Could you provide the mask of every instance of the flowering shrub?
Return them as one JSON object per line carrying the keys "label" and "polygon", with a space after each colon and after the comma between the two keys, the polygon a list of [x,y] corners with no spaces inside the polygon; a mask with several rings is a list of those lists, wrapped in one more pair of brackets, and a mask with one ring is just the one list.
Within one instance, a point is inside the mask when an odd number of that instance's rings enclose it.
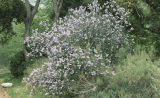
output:
{"label": "flowering shrub", "polygon": [[81,50],[83,49],[78,49],[72,48],[68,46],[68,49],[65,45],[65,48],[62,44],[59,48],[59,46],[57,46],[51,51],[52,57],[49,57],[50,61],[50,62],[45,63],[42,67],[34,70],[30,75],[27,81],[30,83],[33,89],[34,90],[38,88],[44,89],[43,90],[43,91],[50,95],[58,95],[63,93],[61,92],[66,92],[66,88],[68,91],[70,86],[66,86],[77,81],[80,80],[80,75],[84,75],[86,77],[95,77],[104,73],[101,73],[107,70],[107,68],[105,65],[105,63],[102,57],[102,55],[98,54],[98,52],[94,54],[91,51],[90,53],[90,49],[87,51]]}
{"label": "flowering shrub", "polygon": [[[77,10],[71,9],[70,11],[72,14],[72,16],[67,17],[66,20],[68,22],[64,23],[68,26],[66,27],[72,28],[69,33],[71,33],[72,34],[71,39],[73,40],[71,40],[74,45],[79,45],[83,48],[87,48],[85,47],[89,45],[89,48],[90,46],[92,50],[98,47],[101,49],[104,58],[105,57],[110,58],[111,62],[112,61],[116,58],[115,55],[117,51],[119,48],[124,47],[131,49],[131,43],[130,45],[131,40],[130,40],[128,35],[123,32],[127,32],[126,31],[125,27],[129,27],[131,24],[128,22],[129,12],[125,10],[125,9],[118,6],[116,6],[116,2],[114,1],[105,3],[102,7],[98,4],[98,0],[95,0],[93,3],[88,5],[88,8],[82,7],[82,6]],[[130,31],[134,28],[131,28],[127,30]],[[89,9],[89,11],[88,12],[85,10]]]}
{"label": "flowering shrub", "polygon": [[[46,27],[46,31],[40,34],[39,35],[38,30],[34,31],[36,32],[29,42],[27,40],[29,47],[33,47],[36,49],[32,49],[32,54],[41,52],[45,52],[45,48],[49,47],[52,43],[53,45],[52,40],[57,40],[57,38],[64,35],[69,37],[67,40],[68,42],[74,44],[72,45],[77,45],[84,49],[90,47],[92,50],[97,48],[98,47],[102,50],[103,54],[103,57],[108,58],[112,61],[117,57],[115,55],[119,48],[123,47],[130,49],[132,45],[129,43],[132,43],[132,40],[130,40],[129,36],[123,32],[127,32],[125,27],[130,27],[131,24],[127,21],[129,14],[129,12],[125,10],[125,9],[118,6],[115,1],[105,3],[102,7],[99,5],[97,0],[95,0],[93,3],[88,5],[88,8],[82,6],[78,9],[70,9],[70,14],[63,19],[59,19],[59,21],[55,23],[54,24],[51,30],[50,31],[48,26],[51,25],[46,23],[48,22],[41,22],[41,25],[43,25]],[[134,28],[129,28],[131,29],[127,29],[128,32],[132,30]],[[49,42],[50,44],[46,44]],[[32,44],[29,43],[31,42]]]}
{"label": "flowering shrub", "polygon": [[78,9],[70,9],[70,14],[63,18],[64,19],[60,18],[57,22],[53,24],[53,26],[50,30],[46,21],[39,23],[45,26],[46,30],[42,33],[38,33],[36,29],[34,35],[26,40],[26,44],[32,51],[27,55],[32,56],[38,55],[40,56],[43,54],[47,54],[48,58],[50,62],[46,62],[41,68],[36,69],[30,74],[29,78],[24,79],[32,88],[33,93],[39,87],[47,95],[65,95],[70,88],[70,84],[75,83],[80,80],[80,76],[82,75],[89,79],[93,77],[96,77],[107,72],[107,68],[109,64],[113,61],[113,58],[115,58],[115,54],[119,48],[124,47],[130,47],[130,43],[129,36],[123,32],[125,31],[125,27],[130,25],[127,20],[129,13],[122,8],[116,5],[115,1],[105,3],[102,7],[99,5],[97,0],[94,0],[93,4],[89,4],[87,8],[82,6]]}

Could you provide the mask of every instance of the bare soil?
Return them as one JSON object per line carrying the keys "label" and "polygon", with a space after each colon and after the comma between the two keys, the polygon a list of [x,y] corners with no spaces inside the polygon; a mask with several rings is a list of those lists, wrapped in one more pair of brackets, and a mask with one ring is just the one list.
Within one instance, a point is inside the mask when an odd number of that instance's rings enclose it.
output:
{"label": "bare soil", "polygon": [[7,92],[6,90],[5,92],[5,89],[1,87],[0,88],[0,98],[10,98]]}
{"label": "bare soil", "polygon": [[[10,98],[6,89],[1,86],[1,84],[3,80],[4,79],[0,78],[0,98]],[[1,72],[2,72],[1,68],[0,71]]]}

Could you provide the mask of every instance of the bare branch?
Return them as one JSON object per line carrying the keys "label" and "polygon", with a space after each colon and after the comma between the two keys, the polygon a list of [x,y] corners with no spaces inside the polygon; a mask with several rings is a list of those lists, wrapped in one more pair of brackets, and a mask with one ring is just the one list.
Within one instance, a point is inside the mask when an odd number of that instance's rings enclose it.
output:
{"label": "bare branch", "polygon": [[32,12],[32,16],[33,18],[36,13],[38,9],[40,2],[40,0],[37,0],[33,10]]}

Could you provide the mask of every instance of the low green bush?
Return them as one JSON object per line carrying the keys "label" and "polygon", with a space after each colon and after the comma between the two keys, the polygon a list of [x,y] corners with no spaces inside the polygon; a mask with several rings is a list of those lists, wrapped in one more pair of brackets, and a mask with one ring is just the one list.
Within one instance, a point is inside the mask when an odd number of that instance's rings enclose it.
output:
{"label": "low green bush", "polygon": [[10,68],[11,74],[15,77],[23,76],[24,75],[24,71],[26,67],[26,63],[25,56],[23,51],[18,52],[15,56],[14,55],[11,59],[10,64]]}
{"label": "low green bush", "polygon": [[160,57],[160,50],[159,52],[160,48],[160,40],[159,40],[154,44],[156,45],[154,45],[156,50],[155,53],[156,56]]}
{"label": "low green bush", "polygon": [[116,66],[114,75],[110,77],[108,85],[104,86],[106,87],[105,89],[101,91],[97,91],[94,95],[93,98],[156,98],[160,97],[160,84],[159,86],[160,80],[160,70],[158,66],[154,63],[152,62],[150,57],[149,56],[146,52],[134,51],[136,52],[135,55],[127,55],[126,61],[125,59],[122,65]]}

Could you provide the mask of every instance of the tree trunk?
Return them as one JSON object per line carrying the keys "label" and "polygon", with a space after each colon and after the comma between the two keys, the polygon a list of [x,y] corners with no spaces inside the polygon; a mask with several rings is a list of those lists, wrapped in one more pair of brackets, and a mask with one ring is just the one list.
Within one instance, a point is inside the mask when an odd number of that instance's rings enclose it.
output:
{"label": "tree trunk", "polygon": [[[26,40],[27,40],[27,37],[29,37],[31,29],[31,23],[29,22],[25,22],[25,26],[24,37],[24,44]],[[24,45],[24,50],[25,58],[28,59],[28,57],[27,54],[28,56],[27,47],[25,43]]]}
{"label": "tree trunk", "polygon": [[61,9],[63,4],[63,0],[53,0],[53,5],[54,9],[53,7],[55,15],[54,21],[57,21],[58,17],[59,19],[60,11]]}
{"label": "tree trunk", "polygon": [[56,11],[58,12],[55,12],[55,16],[54,21],[57,21],[59,17],[60,12]]}
{"label": "tree trunk", "polygon": [[[29,38],[31,29],[32,22],[34,17],[37,12],[40,2],[40,0],[37,0],[35,5],[33,9],[34,10],[31,10],[31,6],[30,5],[29,0],[25,0],[25,4],[27,13],[27,15],[24,22],[25,24],[24,40],[24,43],[27,39],[28,36]],[[28,53],[26,44],[24,44],[24,50],[25,58],[28,59]]]}

